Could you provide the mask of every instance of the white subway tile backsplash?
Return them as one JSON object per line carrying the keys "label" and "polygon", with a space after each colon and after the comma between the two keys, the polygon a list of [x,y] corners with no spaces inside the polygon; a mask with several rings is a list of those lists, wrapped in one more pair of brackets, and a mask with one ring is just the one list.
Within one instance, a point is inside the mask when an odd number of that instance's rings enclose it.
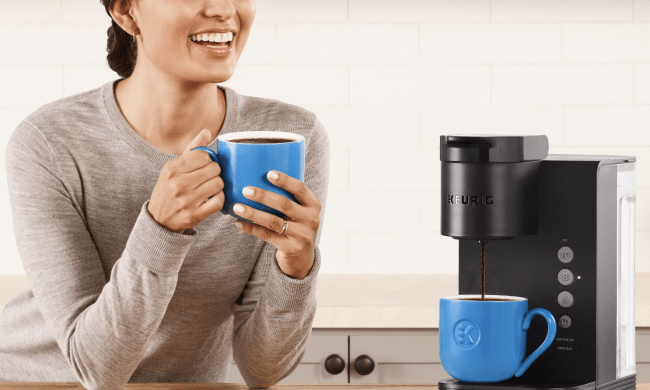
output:
{"label": "white subway tile backsplash", "polygon": [[0,232],[0,245],[3,249],[3,255],[0,261],[0,275],[25,274],[25,271],[21,262],[14,233],[8,233]]}
{"label": "white subway tile backsplash", "polygon": [[618,63],[641,62],[650,62],[650,23],[615,23],[611,24],[595,23],[568,23],[563,25],[562,52],[564,63]]}
{"label": "white subway tile backsplash", "polygon": [[61,0],[2,0],[0,3],[0,23],[5,24],[32,23],[47,23],[60,22],[62,17],[61,4]]}
{"label": "white subway tile backsplash", "polygon": [[492,65],[492,102],[496,105],[546,105],[569,104],[631,104],[634,99],[633,64],[609,65],[552,65]]}
{"label": "white subway tile backsplash", "polygon": [[111,16],[107,14],[104,5],[98,0],[91,1],[85,0],[62,0],[62,18],[64,23],[91,23],[96,22],[101,23],[105,23],[107,30],[111,25]]}
{"label": "white subway tile backsplash", "polygon": [[[650,53],[650,0],[266,0],[257,2],[257,17],[233,77],[224,84],[243,94],[275,99],[307,108],[315,113],[327,129],[331,148],[328,202],[319,247],[324,258],[320,273],[458,273],[458,241],[440,234],[440,184],[439,135],[444,134],[546,134],[550,141],[550,153],[636,156],[637,199],[636,272],[650,272]],[[106,63],[106,33],[111,20],[98,0],[0,0],[0,117],[0,243],[5,249],[0,274],[24,273],[15,242],[4,160],[7,142],[20,121],[41,106],[61,98],[93,89],[119,77]],[[23,42],[39,40],[39,51],[30,50]]]}
{"label": "white subway tile backsplash", "polygon": [[121,77],[106,65],[66,65],[64,69],[64,95],[69,96],[98,88],[110,81],[120,78]]}
{"label": "white subway tile backsplash", "polygon": [[288,103],[300,105],[348,105],[348,67],[343,65],[307,65],[301,66],[281,65],[258,66],[254,65],[239,65],[232,78],[223,84],[232,88],[242,94],[280,100]]}
{"label": "white subway tile backsplash", "polygon": [[389,149],[350,149],[350,189],[355,190],[428,190],[440,187],[440,155],[438,149],[403,149],[391,148]]}
{"label": "white subway tile backsplash", "polygon": [[237,64],[272,64],[276,63],[277,43],[277,34],[276,36],[277,25],[272,23],[253,23],[250,33],[243,51]]}
{"label": "white subway tile backsplash", "polygon": [[390,109],[371,107],[338,107],[315,106],[307,108],[315,112],[327,130],[331,145],[335,147],[356,148],[419,148],[419,109],[412,107],[395,107]]}
{"label": "white subway tile backsplash", "polygon": [[469,106],[467,107],[429,107],[421,109],[421,146],[430,148],[439,147],[440,143],[440,135],[461,134],[507,134],[516,135],[520,134],[531,135],[543,134],[548,137],[550,145],[563,145],[563,131],[562,124],[563,118],[561,106],[546,106],[538,107],[516,106]]}
{"label": "white subway tile backsplash", "polygon": [[399,23],[410,22],[414,23],[447,22],[486,22],[490,20],[490,0],[439,0],[435,1],[423,0],[349,0],[349,21],[354,22],[362,22]]}
{"label": "white subway tile backsplash", "polygon": [[635,239],[635,273],[645,273],[650,272],[650,231],[637,231]]}
{"label": "white subway tile backsplash", "polygon": [[330,167],[329,188],[332,190],[347,190],[349,187],[348,183],[349,181],[349,153],[348,149],[330,147]]}
{"label": "white subway tile backsplash", "polygon": [[[634,148],[634,151],[633,155],[637,158],[636,165],[636,172],[637,188],[650,188],[650,147],[643,147],[639,146]],[[644,216],[644,218],[650,218],[650,216]]]}
{"label": "white subway tile backsplash", "polygon": [[419,191],[333,191],[328,192],[327,217],[327,224],[332,224],[340,231],[392,232],[417,230],[420,225]]}
{"label": "white subway tile backsplash", "polygon": [[[454,66],[450,65],[430,66],[398,66],[394,65],[380,66],[356,66],[352,65],[350,71],[350,105],[355,106],[414,106],[437,105],[490,105],[490,71],[489,66],[479,65],[462,65]],[[394,78],[399,78],[399,82],[392,82]]]}
{"label": "white subway tile backsplash", "polygon": [[440,232],[441,226],[441,192],[440,188],[435,190],[425,191],[420,191],[421,207],[422,212],[421,215],[421,226],[419,230],[429,232]]}
{"label": "white subway tile backsplash", "polygon": [[[106,30],[107,26],[100,24],[22,24],[18,25],[6,24],[0,24],[0,52],[12,54],[0,56],[0,65],[35,64],[41,65],[64,64],[106,64],[106,45],[107,39]],[[24,49],[26,42],[38,42],[38,50],[31,49],[27,50]]]}
{"label": "white subway tile backsplash", "polygon": [[602,145],[619,146],[650,145],[650,105],[633,105],[629,106],[621,105],[612,106],[602,105],[565,106],[565,146],[598,146]]}
{"label": "white subway tile backsplash", "polygon": [[59,99],[63,97],[63,66],[59,65],[0,65],[0,83],[3,91],[11,91],[8,93],[0,93],[0,107],[41,106],[45,104]]}
{"label": "white subway tile backsplash", "polygon": [[634,3],[635,16],[634,20],[643,22],[644,21],[650,21],[650,0],[635,0]]}
{"label": "white subway tile backsplash", "polygon": [[332,225],[327,217],[322,221],[323,225],[321,235],[320,242],[318,246],[321,253],[321,267],[318,274],[327,273],[347,273],[349,268],[349,233],[344,231],[339,231],[336,226]]}
{"label": "white subway tile backsplash", "polygon": [[640,64],[636,63],[635,66],[635,76],[634,74],[635,82],[635,98],[634,102],[637,104],[650,104],[650,64]]}
{"label": "white subway tile backsplash", "polygon": [[560,63],[562,43],[561,28],[560,24],[527,24],[521,23],[513,24],[509,23],[493,24],[488,23],[472,24],[425,24],[421,25],[420,63],[441,63],[452,64],[523,63]]}
{"label": "white subway tile backsplash", "polygon": [[[2,189],[0,192],[0,233],[13,233],[13,225],[12,212],[10,198],[9,193],[7,189]],[[3,249],[3,256],[4,254],[4,247]]]}
{"label": "white subway tile backsplash", "polygon": [[282,63],[308,64],[416,64],[418,59],[418,24],[342,24],[278,24],[278,61]]}
{"label": "white subway tile backsplash", "polygon": [[261,22],[318,22],[347,21],[347,0],[329,0],[325,1],[319,0],[265,0],[256,2],[256,21]]}
{"label": "white subway tile backsplash", "polygon": [[491,0],[492,22],[538,22],[595,21],[612,22],[629,21],[633,20],[634,0]]}
{"label": "white subway tile backsplash", "polygon": [[436,232],[413,232],[387,233],[351,233],[350,250],[350,273],[378,273],[382,274],[391,273],[399,274],[414,273],[418,274],[435,273],[458,273],[458,241],[450,237],[442,236]]}

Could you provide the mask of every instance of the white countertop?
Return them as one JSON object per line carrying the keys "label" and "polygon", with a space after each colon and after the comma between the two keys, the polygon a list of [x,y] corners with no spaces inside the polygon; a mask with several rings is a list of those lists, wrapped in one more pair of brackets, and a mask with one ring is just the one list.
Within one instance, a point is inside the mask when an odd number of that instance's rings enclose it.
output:
{"label": "white countertop", "polygon": [[[438,328],[439,298],[444,295],[456,294],[458,290],[458,276],[454,274],[445,275],[437,274],[418,275],[414,274],[319,274],[316,293],[318,306],[312,328]],[[639,273],[636,277],[635,286],[636,316],[636,327],[650,327],[650,273]],[[0,312],[8,300],[30,285],[25,275],[0,275]]]}
{"label": "white countertop", "polygon": [[[439,316],[439,297],[458,293],[458,274],[445,275],[437,274],[418,275],[414,274],[319,274],[316,294],[318,307],[312,328],[437,328]],[[635,317],[636,327],[650,327],[650,273],[640,273],[636,275],[635,288],[635,300],[636,306]]]}

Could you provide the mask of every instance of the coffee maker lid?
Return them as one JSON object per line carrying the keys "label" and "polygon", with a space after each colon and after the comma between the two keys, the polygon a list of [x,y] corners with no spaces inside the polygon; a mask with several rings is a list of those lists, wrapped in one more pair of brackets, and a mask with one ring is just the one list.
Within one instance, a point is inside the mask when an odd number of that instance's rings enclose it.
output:
{"label": "coffee maker lid", "polygon": [[514,163],[519,162],[542,160],[547,157],[549,148],[548,138],[544,135],[440,135],[440,160],[447,162],[473,162],[477,163],[500,162]]}

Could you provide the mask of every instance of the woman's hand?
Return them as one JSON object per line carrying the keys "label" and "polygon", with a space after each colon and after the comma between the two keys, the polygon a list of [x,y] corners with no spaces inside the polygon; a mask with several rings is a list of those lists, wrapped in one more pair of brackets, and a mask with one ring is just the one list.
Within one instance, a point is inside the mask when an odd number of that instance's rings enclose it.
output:
{"label": "woman's hand", "polygon": [[224,183],[220,176],[221,171],[218,163],[212,161],[210,157],[205,151],[199,150],[193,151],[195,147],[207,145],[211,137],[209,130],[203,129],[186,147],[179,157],[167,162],[161,171],[156,185],[153,190],[148,208],[149,212],[156,222],[170,230],[180,233],[189,228],[193,228],[208,217],[222,209],[224,201]]}
{"label": "woman's hand", "polygon": [[234,206],[233,210],[239,215],[255,223],[245,223],[239,220],[235,224],[240,230],[257,237],[269,243],[278,249],[276,256],[279,266],[283,273],[291,277],[302,279],[308,275],[315,259],[315,241],[320,223],[319,216],[321,205],[318,199],[304,183],[292,177],[277,171],[271,171],[266,175],[271,183],[286,190],[294,195],[299,204],[284,196],[256,187],[246,187],[243,192],[246,198],[265,205],[282,212],[287,217],[288,225],[284,233],[280,235],[285,223],[283,219],[274,215],[239,203]]}

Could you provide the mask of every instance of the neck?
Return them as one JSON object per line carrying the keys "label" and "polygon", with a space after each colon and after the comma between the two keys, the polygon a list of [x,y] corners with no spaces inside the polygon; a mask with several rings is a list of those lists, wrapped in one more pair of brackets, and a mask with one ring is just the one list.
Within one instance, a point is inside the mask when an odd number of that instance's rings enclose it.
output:
{"label": "neck", "polygon": [[187,144],[205,128],[211,131],[211,141],[217,136],[223,124],[226,107],[224,93],[217,88],[215,83],[198,83],[179,79],[172,75],[158,71],[154,68],[138,72],[137,66],[131,76],[119,82],[115,88],[115,95],[118,106],[127,121],[138,135],[149,144],[164,152],[176,155],[180,155]]}

